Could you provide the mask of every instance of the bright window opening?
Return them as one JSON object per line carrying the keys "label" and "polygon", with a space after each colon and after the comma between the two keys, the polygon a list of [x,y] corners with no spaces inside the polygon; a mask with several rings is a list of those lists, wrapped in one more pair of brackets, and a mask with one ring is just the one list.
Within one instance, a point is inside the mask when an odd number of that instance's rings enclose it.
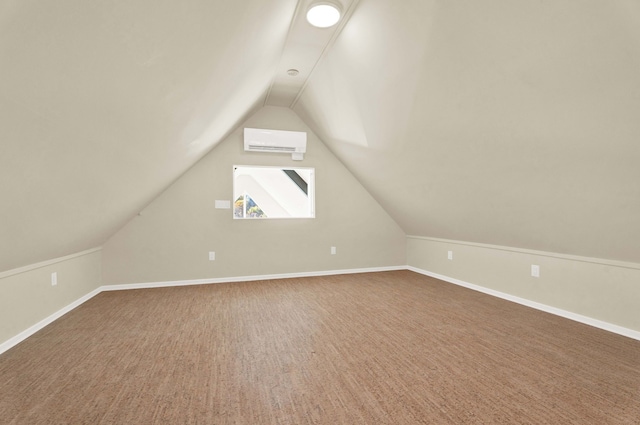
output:
{"label": "bright window opening", "polygon": [[234,219],[261,219],[284,218],[315,218],[315,195],[314,168],[277,167],[259,166],[234,166],[233,186],[234,212]]}

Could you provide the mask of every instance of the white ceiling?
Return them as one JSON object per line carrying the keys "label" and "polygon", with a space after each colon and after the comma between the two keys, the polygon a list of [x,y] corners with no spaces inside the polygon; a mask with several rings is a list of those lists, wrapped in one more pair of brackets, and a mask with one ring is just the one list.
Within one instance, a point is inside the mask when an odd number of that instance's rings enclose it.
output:
{"label": "white ceiling", "polygon": [[[291,22],[290,28],[280,60],[265,100],[265,105],[291,107],[295,104],[307,83],[309,78],[331,47],[348,21],[359,0],[334,0],[334,4],[338,5],[343,12],[341,21],[332,27],[326,28],[317,28],[310,25],[306,20],[306,13],[316,0],[300,0]],[[294,70],[299,73],[294,76],[288,74],[288,70]]]}
{"label": "white ceiling", "polygon": [[[342,3],[349,19],[330,31],[311,29],[302,20],[308,0],[79,1],[4,0],[0,9],[0,271],[98,246],[262,104],[291,106],[317,133],[408,234],[455,239],[636,262],[640,262],[640,4],[635,0],[474,1],[354,0]],[[302,71],[295,80],[285,75],[289,67]]]}
{"label": "white ceiling", "polygon": [[312,78],[295,109],[360,180],[408,234],[452,239],[635,262],[640,260],[640,2],[634,1],[444,1],[405,0],[401,4],[385,0],[364,0]]}
{"label": "white ceiling", "polygon": [[0,193],[3,199],[0,220],[0,271],[98,246],[201,157],[257,107],[261,106],[279,61],[296,4],[296,0],[190,1],[103,1],[63,0],[52,2],[37,0],[8,0],[0,4]]}

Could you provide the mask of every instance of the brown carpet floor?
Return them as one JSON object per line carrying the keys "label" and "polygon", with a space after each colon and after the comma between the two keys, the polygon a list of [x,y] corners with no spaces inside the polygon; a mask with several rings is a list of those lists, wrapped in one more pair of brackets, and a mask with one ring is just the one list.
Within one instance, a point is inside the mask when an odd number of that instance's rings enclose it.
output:
{"label": "brown carpet floor", "polygon": [[111,292],[102,293],[0,356],[0,424],[10,424],[640,424],[640,342],[407,271]]}

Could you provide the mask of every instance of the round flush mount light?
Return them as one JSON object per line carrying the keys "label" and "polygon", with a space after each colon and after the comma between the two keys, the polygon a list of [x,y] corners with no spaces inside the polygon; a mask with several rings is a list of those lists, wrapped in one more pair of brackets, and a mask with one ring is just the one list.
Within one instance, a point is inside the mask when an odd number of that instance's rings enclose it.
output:
{"label": "round flush mount light", "polygon": [[292,68],[292,69],[287,70],[287,74],[292,77],[294,77],[298,75],[299,74],[299,70],[295,69]]}
{"label": "round flush mount light", "polygon": [[306,17],[308,22],[312,25],[319,28],[327,28],[333,26],[339,21],[341,13],[339,6],[331,2],[314,2],[308,10]]}

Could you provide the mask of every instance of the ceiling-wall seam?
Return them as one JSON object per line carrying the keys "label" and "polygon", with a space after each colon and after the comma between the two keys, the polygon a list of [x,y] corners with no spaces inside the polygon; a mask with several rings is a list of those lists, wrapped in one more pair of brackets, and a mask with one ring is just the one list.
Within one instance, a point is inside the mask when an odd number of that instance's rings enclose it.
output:
{"label": "ceiling-wall seam", "polygon": [[[280,60],[282,60],[282,57],[291,33],[292,29],[301,9],[302,9],[301,4],[304,0],[298,0],[293,14],[290,21],[288,30],[283,44],[282,45],[280,56]],[[264,97],[263,106],[266,106],[274,84],[276,80],[277,74],[274,74],[272,77],[271,82],[267,91]]]}
{"label": "ceiling-wall seam", "polygon": [[321,54],[309,73],[298,93],[293,101],[290,105],[289,108],[293,110],[306,88],[314,72],[328,52],[332,47],[346,25],[354,11],[358,5],[360,0],[353,0],[350,6],[345,13],[343,18],[340,21],[339,26],[329,41],[324,48]]}

